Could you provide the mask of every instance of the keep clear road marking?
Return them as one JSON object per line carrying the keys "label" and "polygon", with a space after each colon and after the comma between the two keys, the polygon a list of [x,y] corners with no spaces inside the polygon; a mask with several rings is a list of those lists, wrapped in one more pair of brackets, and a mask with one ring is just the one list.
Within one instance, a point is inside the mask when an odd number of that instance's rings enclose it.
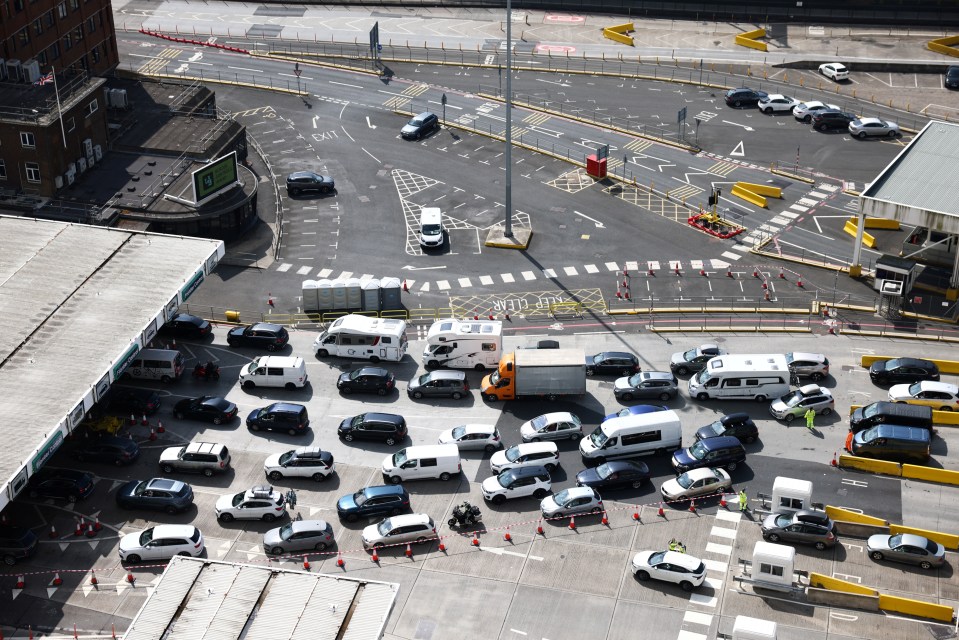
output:
{"label": "keep clear road marking", "polygon": [[729,156],[743,157],[745,156],[744,145],[743,141],[740,141],[733,151],[730,152]]}
{"label": "keep clear road marking", "polygon": [[477,547],[482,551],[490,552],[496,555],[509,555],[523,558],[527,558],[530,560],[543,561],[543,557],[534,556],[506,550],[501,548],[481,546]]}

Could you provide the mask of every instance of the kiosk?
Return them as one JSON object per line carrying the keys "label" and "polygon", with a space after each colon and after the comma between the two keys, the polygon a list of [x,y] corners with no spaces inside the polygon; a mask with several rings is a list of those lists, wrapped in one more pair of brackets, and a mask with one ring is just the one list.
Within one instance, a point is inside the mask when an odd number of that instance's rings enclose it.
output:
{"label": "kiosk", "polygon": [[772,491],[771,503],[770,507],[773,512],[792,513],[800,510],[813,508],[811,500],[813,485],[810,481],[779,476],[775,478]]}

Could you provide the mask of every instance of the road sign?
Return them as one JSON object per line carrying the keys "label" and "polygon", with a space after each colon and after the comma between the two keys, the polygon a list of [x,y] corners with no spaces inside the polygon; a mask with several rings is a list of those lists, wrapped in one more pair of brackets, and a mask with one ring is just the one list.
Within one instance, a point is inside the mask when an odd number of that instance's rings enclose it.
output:
{"label": "road sign", "polygon": [[597,148],[596,156],[598,161],[608,157],[609,153],[609,145],[604,145]]}
{"label": "road sign", "polygon": [[377,53],[381,50],[379,42],[379,32],[378,21],[374,23],[374,24],[369,33],[370,42],[370,46],[371,56],[375,57]]}
{"label": "road sign", "polygon": [[295,65],[294,69],[294,73],[297,78],[299,78],[301,74],[301,72],[298,61]]}
{"label": "road sign", "polygon": [[687,109],[688,108],[684,107],[678,111],[678,116],[677,123],[680,124],[686,119],[687,115]]}

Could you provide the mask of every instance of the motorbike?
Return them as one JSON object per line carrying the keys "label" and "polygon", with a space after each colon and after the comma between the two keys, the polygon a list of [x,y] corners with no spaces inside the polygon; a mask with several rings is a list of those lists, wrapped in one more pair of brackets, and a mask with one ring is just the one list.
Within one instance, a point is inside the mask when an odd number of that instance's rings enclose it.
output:
{"label": "motorbike", "polygon": [[449,527],[472,525],[482,521],[482,514],[480,508],[467,502],[461,504],[453,508],[452,516],[448,521]]}
{"label": "motorbike", "polygon": [[205,365],[198,363],[195,366],[193,372],[193,377],[197,379],[214,380],[219,380],[220,375],[219,372],[219,367],[211,362],[209,362]]}

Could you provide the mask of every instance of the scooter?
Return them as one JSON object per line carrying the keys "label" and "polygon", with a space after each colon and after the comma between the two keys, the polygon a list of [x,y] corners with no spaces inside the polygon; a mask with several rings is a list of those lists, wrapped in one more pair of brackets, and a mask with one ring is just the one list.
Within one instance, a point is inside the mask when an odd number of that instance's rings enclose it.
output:
{"label": "scooter", "polygon": [[467,502],[461,504],[453,508],[452,516],[448,521],[449,527],[473,525],[482,521],[482,514],[480,508]]}
{"label": "scooter", "polygon": [[212,362],[209,362],[204,365],[197,363],[194,368],[193,373],[193,377],[197,379],[202,378],[206,380],[219,380],[220,375],[219,372],[219,367]]}

